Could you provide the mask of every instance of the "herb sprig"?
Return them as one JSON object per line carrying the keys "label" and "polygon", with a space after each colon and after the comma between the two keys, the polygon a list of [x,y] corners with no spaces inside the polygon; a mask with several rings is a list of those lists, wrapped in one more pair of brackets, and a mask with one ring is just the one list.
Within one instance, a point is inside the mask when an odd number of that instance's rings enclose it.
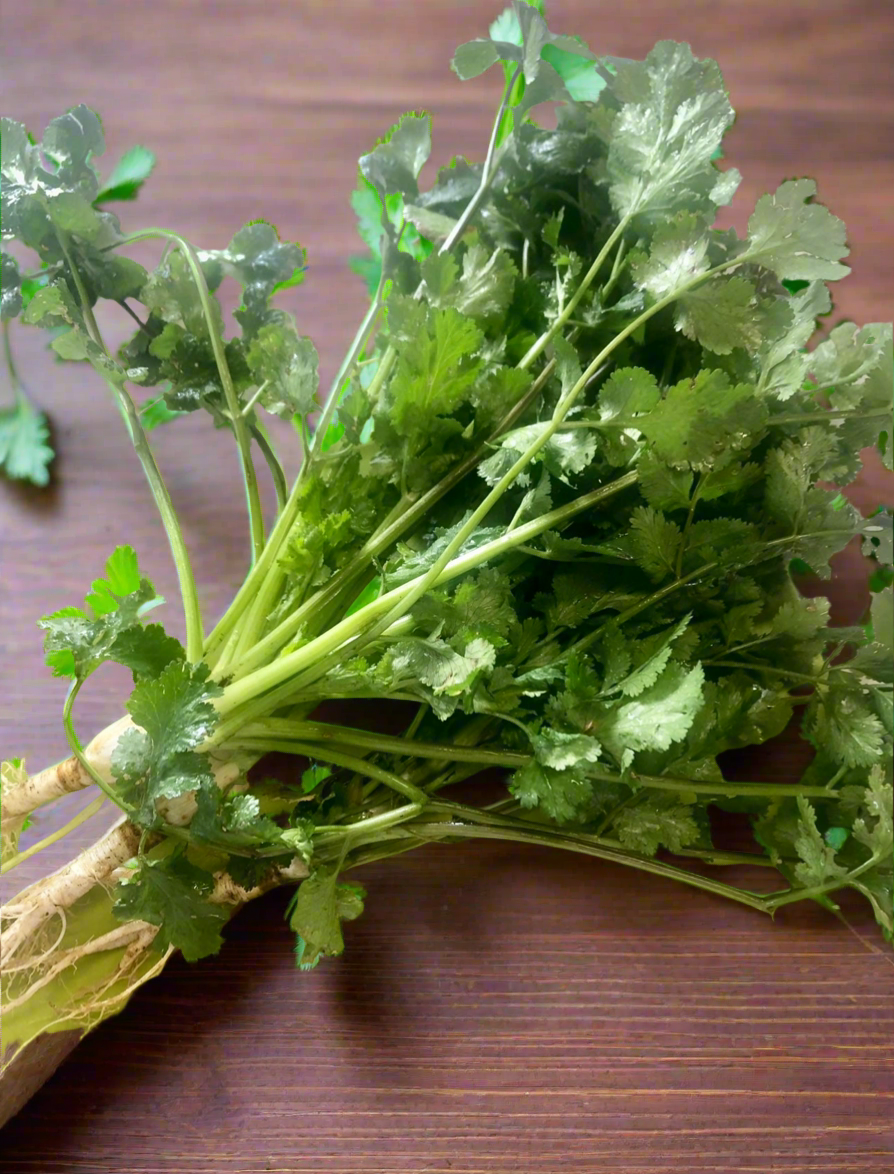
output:
{"label": "herb sprig", "polygon": [[[44,618],[48,664],[72,683],[64,715],[80,785],[98,784],[138,836],[117,874],[114,918],[144,925],[155,948],[197,958],[219,949],[226,910],[267,886],[303,877],[288,911],[302,968],[343,950],[342,924],[361,913],[365,892],[342,875],[367,861],[430,843],[482,837],[552,845],[665,876],[767,912],[806,898],[835,909],[835,894],[850,887],[869,900],[884,937],[892,939],[892,514],[862,517],[840,491],[860,469],[860,450],[874,445],[892,467],[892,326],[838,324],[809,351],[807,344],[832,307],[826,283],[847,275],[845,226],[816,201],[812,180],[789,180],[757,202],[744,237],[711,226],[740,179],[717,161],[733,112],[718,68],[679,43],[660,42],[642,63],[597,57],[581,40],[552,33],[538,7],[515,2],[483,37],[458,48],[452,67],[464,79],[501,63],[505,78],[484,163],[455,158],[426,191],[418,183],[431,146],[428,115],[406,114],[361,162],[353,203],[369,256],[358,264],[372,299],[327,399],[318,401],[317,351],[275,298],[303,282],[305,251],[255,220],[220,250],[196,249],[174,232],[151,229],[126,235],[96,203],[99,120],[83,106],[50,124],[42,151],[58,163],[49,179],[23,127],[4,123],[4,233],[35,249],[49,276],[28,304],[24,321],[63,331],[52,343],[61,357],[88,361],[114,391],[164,521],[179,574],[187,631],[185,648],[144,616],[158,601],[131,548],[118,548],[85,603]],[[179,521],[153,458],[146,421],[202,410],[234,436],[246,490],[251,566],[230,607],[207,634]],[[79,689],[107,659],[134,672],[128,724],[101,753],[79,743],[71,711]],[[856,538],[873,565],[871,608],[862,626],[830,627],[828,602],[800,594],[798,569],[829,578],[831,557]],[[773,740],[795,717],[816,754],[804,775],[781,784],[725,778],[723,752]],[[402,737],[315,720],[317,706],[333,697],[417,704]],[[4,869],[16,865],[21,818],[58,789],[58,770],[32,778],[11,768],[4,776]],[[132,303],[140,327],[116,355],[106,350],[92,308],[100,297]],[[305,457],[291,488],[264,428],[264,412],[292,420]],[[490,766],[507,773],[508,795],[497,804],[455,802],[448,788]],[[712,844],[711,810],[728,807],[750,817],[752,851],[727,853]],[[757,892],[687,866],[693,860],[720,868],[745,861],[777,870],[782,888]],[[20,1040],[44,1021],[31,1005],[48,991],[13,977],[4,993],[21,1012]],[[310,761],[301,787],[251,771],[272,750]],[[277,520],[264,534],[254,455],[262,455],[279,493]],[[127,245],[150,237],[165,242],[157,269],[148,273],[125,256]],[[214,292],[227,275],[243,288],[231,335]],[[68,987],[62,1023],[97,1005]],[[543,101],[559,101],[556,129],[539,126],[533,113]],[[21,912],[9,920],[15,949],[30,947]]]}

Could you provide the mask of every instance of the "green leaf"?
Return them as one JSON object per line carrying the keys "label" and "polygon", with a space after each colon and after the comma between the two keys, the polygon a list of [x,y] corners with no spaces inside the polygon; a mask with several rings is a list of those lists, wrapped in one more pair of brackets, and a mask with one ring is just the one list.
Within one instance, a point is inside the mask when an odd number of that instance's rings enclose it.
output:
{"label": "green leaf", "polygon": [[767,416],[766,407],[755,395],[753,387],[747,384],[731,384],[724,372],[717,370],[703,370],[694,379],[685,379],[671,387],[662,401],[638,423],[649,439],[658,458],[667,464],[680,469],[706,470],[722,468],[755,444],[762,434]]}
{"label": "green leaf", "polygon": [[111,769],[121,795],[136,811],[132,818],[146,828],[158,823],[158,801],[216,787],[207,756],[196,753],[195,749],[216,726],[217,714],[212,702],[223,690],[209,679],[207,664],[190,665],[180,658],[171,661],[158,676],[141,678],[126,706],[138,729],[125,730],[112,753]]}
{"label": "green leaf", "polygon": [[[185,256],[180,250],[175,250],[150,274],[139,298],[147,308],[165,322],[177,325],[199,338],[207,338],[208,330],[199,290]],[[214,329],[218,334],[223,335],[223,323],[219,304],[213,295],[209,295]]]}
{"label": "green leaf", "polygon": [[709,240],[702,219],[688,212],[680,212],[672,219],[656,228],[647,259],[641,258],[631,263],[631,272],[636,285],[651,295],[656,301],[674,293],[694,278],[706,272],[711,266],[708,258]]}
{"label": "green leaf", "polygon": [[405,114],[369,154],[362,156],[359,162],[360,173],[378,195],[384,206],[385,197],[393,193],[399,193],[407,200],[414,200],[419,194],[417,181],[420,172],[430,153],[431,147],[431,123],[429,115]]}
{"label": "green leaf", "polygon": [[267,384],[260,397],[260,403],[272,414],[286,418],[297,415],[304,416],[314,409],[319,382],[317,350],[309,338],[299,336],[290,326],[271,323],[261,328],[248,349],[247,360],[252,376],[258,385]]}
{"label": "green leaf", "polygon": [[305,968],[315,964],[322,957],[338,956],[345,949],[341,925],[342,921],[355,920],[362,912],[366,892],[360,885],[338,882],[337,868],[321,867],[313,871],[299,886],[287,912],[290,926],[304,944],[299,960]]}
{"label": "green leaf", "polygon": [[[268,310],[268,302],[277,290],[299,284],[303,279],[306,257],[305,251],[295,243],[280,241],[276,228],[267,221],[257,220],[244,225],[234,236],[225,250],[199,251],[198,257],[211,280],[209,284],[215,287],[222,276],[230,276],[242,286],[242,303],[235,315],[246,337],[251,339],[269,320],[282,321],[279,313]],[[183,325],[195,333],[200,333],[184,321]]]}
{"label": "green leaf", "polygon": [[748,223],[748,241],[745,257],[772,270],[783,280],[833,280],[846,276],[851,270],[839,261],[848,255],[845,225],[821,205],[811,202],[816,194],[816,183],[808,178],[784,182],[775,193],[761,196]]}
{"label": "green leaf", "polygon": [[0,470],[9,479],[29,481],[38,486],[46,486],[49,481],[49,467],[55,454],[49,443],[49,430],[45,416],[35,408],[21,391],[17,391],[14,407],[0,409]]}
{"label": "green leaf", "polygon": [[678,526],[650,507],[638,507],[633,511],[630,533],[630,548],[635,560],[653,580],[659,581],[673,574],[682,536]]}
{"label": "green leaf", "polygon": [[563,771],[573,767],[580,767],[598,760],[601,754],[601,745],[593,738],[583,734],[567,733],[549,728],[545,728],[531,736],[531,741],[537,761],[542,765],[559,771]]}
{"label": "green leaf", "polygon": [[611,125],[607,167],[610,199],[617,214],[651,224],[660,224],[679,211],[710,214],[716,206],[730,201],[738,182],[737,172],[719,173],[711,159],[734,118],[719,69],[714,61],[694,59],[690,46],[662,40],[654,48],[643,62],[623,62],[608,91],[620,107]]}
{"label": "green leaf", "polygon": [[[44,645],[47,665],[52,668],[55,676],[67,676],[80,680],[86,679],[104,660],[116,658],[116,643],[125,631],[139,627],[142,614],[150,607],[162,602],[156,595],[151,582],[140,575],[135,554],[131,547],[121,546],[116,549],[106,562],[107,579],[97,579],[86,597],[86,611],[75,607],[67,607],[38,621],[38,626],[46,632]],[[125,643],[122,647],[123,654],[136,656],[137,645]],[[144,655],[150,641],[154,643],[156,656],[161,645],[150,635],[143,646]],[[134,637],[139,643],[143,637]]]}
{"label": "green leaf", "polygon": [[593,790],[592,784],[575,770],[558,770],[545,766],[535,760],[513,774],[509,784],[509,791],[524,808],[538,807],[552,819],[559,823],[565,823],[575,819],[592,798]]}
{"label": "green leaf", "polygon": [[151,150],[138,145],[126,151],[115,165],[108,179],[93,201],[97,205],[115,201],[127,201],[135,199],[140,189],[153,170],[157,159]]}
{"label": "green leaf", "polygon": [[703,703],[704,672],[700,664],[688,670],[671,661],[656,683],[636,697],[605,711],[592,730],[623,766],[630,765],[636,752],[651,750],[665,750],[685,737]]}
{"label": "green leaf", "polygon": [[692,806],[676,803],[666,806],[655,800],[646,800],[621,810],[612,821],[614,829],[623,846],[642,855],[654,856],[662,846],[674,853],[699,841],[701,835],[700,828],[693,815]]}
{"label": "green leaf", "polygon": [[735,277],[717,277],[688,292],[680,299],[676,314],[676,326],[685,336],[698,342],[707,350],[720,355],[730,354],[735,348],[754,349],[762,340],[763,324],[753,285],[744,279]]}
{"label": "green leaf", "polygon": [[[452,414],[468,397],[479,367],[473,357],[482,340],[482,334],[476,325],[453,308],[430,311],[427,321],[412,341],[397,341],[398,359],[397,369],[388,389],[388,419],[400,437],[423,433],[430,425],[433,417]],[[389,327],[393,320],[389,312]]]}
{"label": "green leaf", "polygon": [[0,250],[0,320],[6,321],[17,316],[22,309],[23,305],[19,267],[16,259],[4,250]]}
{"label": "green leaf", "polygon": [[223,943],[221,931],[229,918],[229,909],[207,901],[214,885],[211,874],[193,865],[182,855],[156,860],[143,859],[134,875],[117,886],[113,913],[122,921],[141,920],[160,927],[153,945],[162,952],[172,947],[181,951],[186,961],[191,962],[218,953]]}
{"label": "green leaf", "polygon": [[847,869],[835,861],[836,849],[825,841],[817,827],[815,810],[809,800],[798,795],[797,802],[800,817],[798,833],[794,840],[794,846],[801,860],[794,868],[794,873],[799,883],[808,888],[819,887],[842,878],[847,875]]}
{"label": "green leaf", "polygon": [[640,459],[637,466],[639,487],[650,506],[657,510],[668,512],[676,510],[689,510],[693,478],[692,471],[671,468],[657,457],[653,451],[645,451]]}
{"label": "green leaf", "polygon": [[821,282],[813,282],[786,301],[778,303],[785,311],[776,330],[768,333],[758,352],[761,372],[757,387],[759,392],[772,395],[782,401],[788,400],[801,390],[809,367],[810,358],[803,350],[816,329],[817,319],[831,310],[831,301],[827,287]]}
{"label": "green leaf", "polygon": [[504,315],[512,299],[517,273],[515,266],[507,254],[499,249],[490,251],[475,241],[464,250],[462,261],[462,275],[458,276],[456,262],[451,255],[432,254],[423,265],[422,271],[431,300],[435,306],[453,306],[464,316],[481,321],[488,321]]}
{"label": "green leaf", "polygon": [[878,716],[863,702],[858,694],[850,690],[836,689],[814,694],[805,712],[802,728],[805,737],[820,751],[837,763],[847,767],[871,766],[880,761],[885,745],[884,727]]}

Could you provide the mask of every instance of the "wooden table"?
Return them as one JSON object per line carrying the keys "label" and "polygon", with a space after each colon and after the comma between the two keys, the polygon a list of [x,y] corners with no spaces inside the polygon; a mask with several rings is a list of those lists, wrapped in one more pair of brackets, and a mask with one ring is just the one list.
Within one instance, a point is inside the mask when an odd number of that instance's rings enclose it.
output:
{"label": "wooden table", "polygon": [[[191,1174],[578,1171],[642,1174],[882,1172],[894,1157],[892,967],[863,908],[847,906],[851,930],[814,907],[783,909],[775,923],[679,886],[541,850],[474,845],[430,850],[367,869],[368,912],[348,930],[344,959],[304,975],[294,968],[282,894],[272,895],[235,920],[221,956],[190,967],[177,960],[84,1044],[3,1134],[0,1171],[11,1174]],[[494,77],[461,85],[447,68],[454,45],[482,32],[497,5],[439,0],[300,2],[46,0],[6,8],[3,110],[40,132],[47,119],[83,100],[104,114],[111,158],[137,140],[156,150],[160,166],[137,206],[123,209],[124,225],[159,224],[178,229],[199,246],[220,246],[243,221],[264,215],[311,250],[309,280],[290,303],[321,350],[325,386],[364,309],[363,285],[344,265],[356,247],[349,201],[356,159],[407,108],[433,109],[436,166],[458,151],[481,156],[495,99]],[[642,56],[659,37],[682,39],[721,62],[739,117],[726,153],[746,176],[730,220],[741,225],[756,196],[788,176],[815,175],[822,196],[849,225],[855,274],[836,291],[837,315],[875,321],[892,317],[894,221],[894,13],[889,0],[646,0],[626,6],[602,0],[570,0],[553,6],[552,24],[616,55]],[[39,339],[17,330],[18,358],[35,396],[51,414],[59,453],[57,484],[43,493],[2,486],[2,748],[40,765],[64,755],[60,687],[43,667],[36,616],[79,598],[116,542],[133,542],[164,594],[176,600],[174,575],[142,475],[109,402],[88,371],[51,365]],[[210,617],[218,613],[241,578],[245,548],[242,492],[229,442],[192,419],[158,437],[160,458],[184,521]],[[85,735],[119,715],[127,677],[104,669],[79,706]],[[862,605],[846,559],[834,588],[838,617]],[[893,492],[878,470],[862,475],[855,498],[867,508]],[[786,777],[800,751],[785,746],[759,765],[769,777]]]}

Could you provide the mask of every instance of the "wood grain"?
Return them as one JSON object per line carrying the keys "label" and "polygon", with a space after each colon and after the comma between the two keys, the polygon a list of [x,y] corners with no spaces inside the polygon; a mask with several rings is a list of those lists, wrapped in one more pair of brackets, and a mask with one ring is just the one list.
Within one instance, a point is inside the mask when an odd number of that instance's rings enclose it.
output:
{"label": "wood grain", "polygon": [[[783,909],[775,923],[677,886],[541,850],[477,845],[432,849],[365,870],[369,912],[349,929],[345,958],[307,975],[294,970],[282,894],[270,895],[234,921],[221,956],[192,967],[177,961],[84,1044],[4,1132],[0,1171],[12,1174],[198,1174],[573,1171],[666,1174],[881,1172],[894,1156],[892,967],[864,910],[847,906],[851,930],[815,908]],[[454,45],[479,33],[498,6],[467,2],[292,2],[44,0],[5,11],[3,110],[37,130],[64,108],[84,100],[104,114],[111,158],[137,140],[158,152],[158,172],[123,222],[176,227],[201,247],[220,246],[242,222],[263,215],[310,249],[310,280],[290,300],[303,328],[317,340],[328,381],[364,309],[363,287],[344,264],[356,247],[349,201],[356,159],[407,108],[434,111],[435,151],[427,175],[456,152],[481,156],[495,98],[492,78],[461,85],[447,68]],[[894,16],[889,0],[641,0],[635,5],[571,0],[552,6],[552,24],[617,55],[641,56],[661,37],[683,38],[721,63],[739,116],[726,152],[745,178],[729,219],[741,226],[756,196],[788,176],[814,175],[822,197],[849,226],[854,274],[836,290],[837,317],[890,320],[894,301],[894,88],[891,77]],[[116,542],[132,541],[167,598],[178,597],[162,530],[113,410],[89,373],[50,363],[39,340],[21,331],[16,352],[34,396],[50,412],[60,453],[57,482],[47,494],[2,487],[0,747],[42,765],[63,755],[60,687],[43,668],[35,617],[78,598]],[[245,571],[246,543],[241,489],[230,442],[190,420],[158,437],[159,455],[193,550],[209,619],[219,613]],[[87,736],[120,713],[127,677],[105,669],[79,704],[79,723]],[[841,563],[833,586],[839,618],[861,607],[854,557]],[[786,743],[739,766],[784,779],[801,751]],[[856,498],[866,509],[891,495],[891,484],[873,469],[862,476]],[[127,328],[111,318],[102,324],[113,341]],[[173,602],[165,622],[180,631]]]}

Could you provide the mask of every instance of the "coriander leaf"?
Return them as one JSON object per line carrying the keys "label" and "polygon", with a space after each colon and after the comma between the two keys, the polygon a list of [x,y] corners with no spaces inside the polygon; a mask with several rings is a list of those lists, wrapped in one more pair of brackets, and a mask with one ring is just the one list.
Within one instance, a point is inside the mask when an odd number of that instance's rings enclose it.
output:
{"label": "coriander leaf", "polygon": [[549,728],[545,728],[531,735],[531,741],[537,761],[542,765],[560,771],[598,761],[601,754],[601,746],[594,738],[581,734],[564,732]]}
{"label": "coriander leaf", "polygon": [[126,151],[115,165],[108,179],[94,199],[94,204],[98,205],[115,201],[127,201],[135,199],[140,189],[153,170],[157,159],[151,150],[138,145]]}
{"label": "coriander leaf", "polygon": [[679,803],[668,805],[649,799],[623,809],[614,817],[612,826],[623,846],[642,855],[654,856],[662,846],[674,853],[699,841],[702,833],[693,815],[692,807]]}
{"label": "coriander leaf", "polygon": [[[637,452],[637,443],[634,437],[638,435],[639,418],[652,411],[659,403],[661,396],[656,379],[650,372],[638,367],[626,367],[613,372],[600,389],[597,403],[598,421],[601,426],[602,451],[606,460],[615,467],[624,467]],[[631,434],[631,429],[638,430]]]}
{"label": "coriander leaf", "polygon": [[[894,329],[890,323],[871,324],[859,329],[855,324],[846,322],[834,327],[826,341],[819,344],[809,357],[809,365],[819,386],[827,390],[834,409],[847,409],[885,407],[891,406],[894,384],[892,372],[892,340]],[[879,419],[878,428],[885,422]]]}
{"label": "coriander leaf", "polygon": [[392,193],[400,193],[405,199],[414,200],[419,194],[417,181],[420,172],[430,153],[431,147],[431,124],[429,115],[405,114],[369,154],[362,156],[359,162],[360,173],[378,195],[383,204],[387,196]]}
{"label": "coriander leaf", "polygon": [[655,684],[663,672],[672,655],[674,642],[686,631],[692,616],[685,616],[678,624],[671,628],[648,637],[633,644],[628,653],[632,672],[625,671],[617,687],[624,696],[635,697]]}
{"label": "coriander leaf", "polygon": [[693,477],[692,471],[675,469],[662,462],[653,451],[648,450],[642,454],[637,466],[639,487],[648,504],[657,510],[666,512],[689,509]]}
{"label": "coriander leaf", "polygon": [[144,626],[135,626],[124,629],[116,638],[110,651],[110,658],[130,669],[135,677],[156,678],[172,661],[184,659],[185,653],[183,647],[177,639],[167,634],[161,624],[152,624]]}
{"label": "coriander leaf", "polygon": [[[80,680],[86,679],[104,660],[114,659],[116,642],[125,631],[138,627],[141,616],[148,608],[160,602],[150,581],[140,575],[135,554],[131,547],[121,546],[116,549],[106,562],[107,580],[95,580],[85,601],[87,610],[69,606],[41,619],[37,625],[46,632],[44,645],[47,664],[56,676],[68,676]],[[125,655],[136,652],[134,646],[125,644],[123,650]],[[155,642],[155,655],[162,646],[159,642]]]}
{"label": "coriander leaf", "polygon": [[689,212],[680,212],[672,219],[656,228],[647,259],[642,258],[631,263],[631,271],[636,285],[658,300],[674,293],[692,279],[709,270],[708,252],[709,242],[704,225],[699,218]]}
{"label": "coriander leaf", "polygon": [[630,531],[630,546],[634,559],[654,581],[659,581],[673,574],[677,555],[682,539],[681,531],[677,525],[649,507],[637,507],[633,512]]}
{"label": "coriander leaf", "polygon": [[316,964],[320,957],[337,956],[344,951],[344,943],[341,922],[356,919],[362,912],[366,892],[359,884],[339,883],[337,868],[321,867],[314,870],[299,886],[287,910],[290,927],[298,935],[303,946],[298,960],[306,968]]}
{"label": "coriander leaf", "polygon": [[847,869],[835,861],[836,849],[826,842],[817,827],[815,811],[810,801],[798,795],[797,802],[800,817],[797,834],[794,840],[794,846],[801,860],[794,868],[794,873],[798,881],[806,888],[819,887],[842,878],[847,875]]}
{"label": "coriander leaf", "polygon": [[23,303],[19,268],[16,259],[4,250],[0,250],[0,320],[6,321],[17,316],[22,309]]}
{"label": "coriander leaf", "polygon": [[559,824],[573,820],[592,798],[593,790],[592,784],[575,770],[558,770],[545,766],[535,760],[513,774],[509,783],[509,791],[525,809],[538,807]]}
{"label": "coriander leaf", "polygon": [[507,254],[499,249],[491,251],[476,242],[468,246],[463,255],[461,277],[457,272],[456,261],[449,253],[442,256],[433,253],[423,265],[422,271],[431,299],[436,306],[452,306],[467,317],[485,322],[504,315],[512,299],[517,273],[515,266]]}
{"label": "coriander leaf", "polygon": [[816,329],[817,318],[831,311],[831,301],[828,290],[824,283],[817,281],[809,284],[801,291],[780,304],[785,311],[780,328],[769,335],[757,350],[761,372],[757,385],[758,393],[772,395],[782,401],[788,400],[802,388],[810,362],[804,348]]}
{"label": "coriander leaf", "polygon": [[727,278],[719,277],[705,283],[683,295],[678,304],[676,315],[676,326],[686,337],[698,341],[705,349],[724,356],[739,347],[751,350],[760,343],[762,336],[762,322],[753,284],[736,276]]}
{"label": "coriander leaf", "polygon": [[17,390],[14,407],[0,409],[0,468],[4,475],[14,480],[25,480],[39,486],[46,486],[49,481],[49,466],[55,454],[49,443],[49,430],[45,416],[35,408],[21,390]]}
{"label": "coriander leaf", "polygon": [[680,210],[702,215],[732,198],[738,173],[720,174],[711,161],[734,117],[719,69],[714,61],[695,59],[689,46],[663,40],[654,47],[644,62],[626,62],[619,65],[616,76],[606,92],[621,106],[611,125],[606,169],[611,203],[619,215],[650,224],[662,223]]}
{"label": "coriander leaf", "polygon": [[[593,434],[588,431],[575,429],[567,432],[559,431],[553,434],[532,458],[530,465],[542,463],[551,475],[566,483],[571,483],[571,478],[580,473],[590,464],[596,451],[597,443]],[[551,424],[547,421],[542,423],[527,425],[507,433],[500,441],[500,447],[494,455],[481,462],[477,470],[488,484],[494,485],[509,471],[527,449],[540,438]],[[531,481],[528,472],[524,472],[516,478],[517,484],[525,486]]]}
{"label": "coriander leaf", "polygon": [[636,752],[647,750],[667,750],[672,743],[680,741],[685,737],[703,703],[704,672],[700,664],[688,670],[671,661],[666,667],[657,682],[634,699],[628,700],[604,711],[595,724],[593,730],[622,766],[630,765]]}
{"label": "coriander leaf", "polygon": [[145,731],[152,743],[155,756],[160,759],[197,746],[214,729],[218,716],[211,701],[222,693],[221,687],[209,679],[209,670],[206,664],[191,665],[180,659],[171,662],[157,677],[144,680],[137,685],[127,703],[127,709],[136,724]]}
{"label": "coriander leaf", "polygon": [[299,336],[289,325],[271,323],[262,327],[253,340],[247,352],[247,360],[252,376],[259,386],[266,385],[260,396],[260,402],[272,414],[286,418],[297,415],[304,416],[313,409],[319,383],[317,350],[309,338]]}
{"label": "coriander leaf", "polygon": [[881,764],[875,764],[869,772],[868,784],[863,793],[861,815],[854,821],[853,830],[855,838],[880,860],[890,860],[894,846],[894,789]]}
{"label": "coriander leaf", "polygon": [[159,950],[180,949],[186,961],[192,962],[206,956],[218,953],[223,943],[221,931],[229,918],[229,910],[219,905],[211,904],[208,899],[214,885],[211,874],[190,864],[184,855],[156,860],[142,859],[134,876],[118,884],[113,912],[122,921],[145,921],[160,927],[154,943]]}
{"label": "coriander leaf", "polygon": [[807,707],[802,724],[802,731],[806,739],[835,762],[847,767],[871,766],[880,760],[884,747],[884,728],[878,716],[868,708],[856,692],[842,688],[815,692]]}
{"label": "coriander leaf", "polygon": [[[280,321],[280,316],[268,309],[268,302],[278,289],[300,284],[304,277],[306,252],[295,243],[281,241],[274,226],[263,220],[249,222],[236,232],[225,250],[199,251],[198,257],[206,273],[213,278],[208,284],[215,288],[223,274],[233,277],[242,287],[242,303],[234,314],[246,337],[251,339],[269,320]],[[184,322],[193,333],[200,333]]]}
{"label": "coriander leaf", "polygon": [[783,280],[832,280],[846,276],[851,270],[839,261],[848,254],[844,224],[821,205],[812,202],[817,190],[814,180],[801,179],[784,182],[775,193],[761,196],[748,223],[748,243],[744,257],[772,270]]}
{"label": "coriander leaf", "polygon": [[[140,301],[151,311],[165,322],[180,326],[199,339],[208,337],[208,328],[199,291],[186,258],[180,250],[175,250],[150,274],[140,294]],[[209,301],[212,309],[213,327],[219,335],[223,336],[223,322],[219,304],[213,294],[209,294]]]}
{"label": "coriander leaf", "polygon": [[722,468],[756,443],[763,431],[767,415],[765,405],[755,396],[753,387],[747,384],[732,385],[723,371],[704,370],[692,379],[685,379],[671,387],[662,401],[640,421],[639,426],[649,439],[658,458],[675,468],[699,470]]}

